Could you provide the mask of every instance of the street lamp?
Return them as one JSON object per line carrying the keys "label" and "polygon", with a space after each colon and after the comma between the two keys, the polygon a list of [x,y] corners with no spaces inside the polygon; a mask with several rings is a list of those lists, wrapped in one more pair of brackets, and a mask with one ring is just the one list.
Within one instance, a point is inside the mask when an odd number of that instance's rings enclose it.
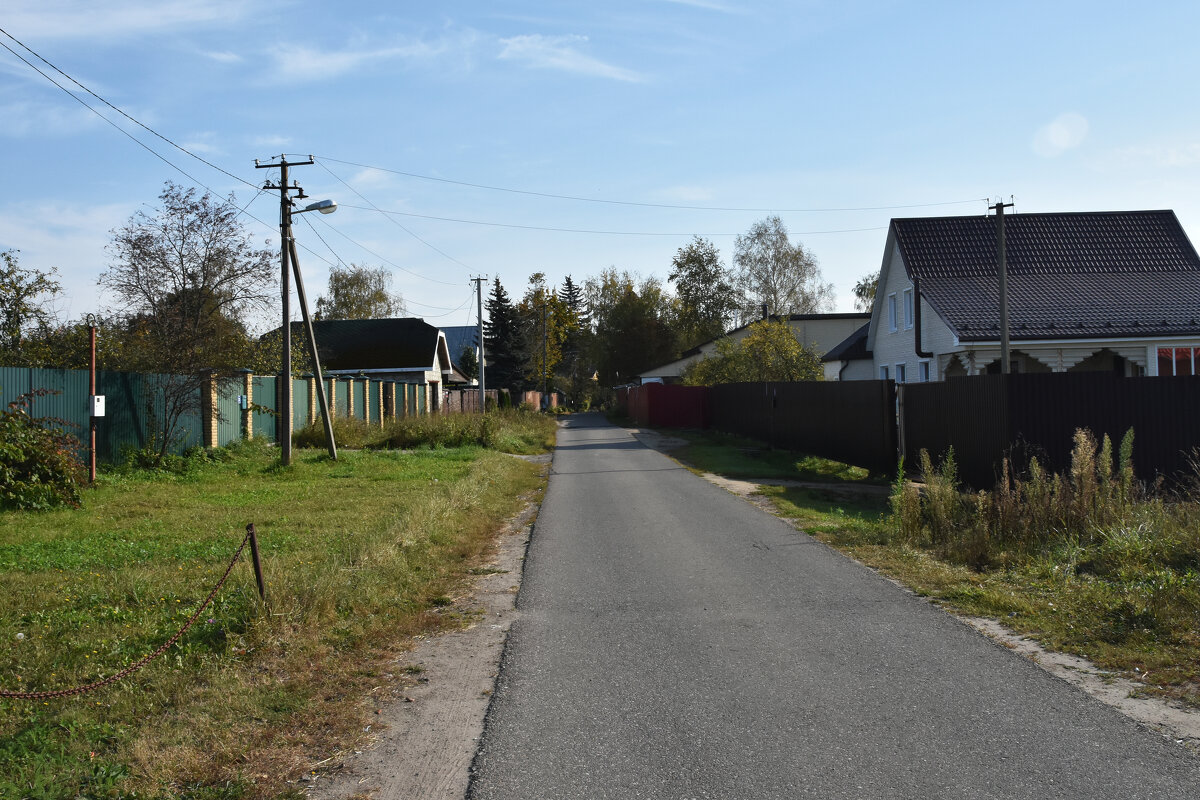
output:
{"label": "street lamp", "polygon": [[323,214],[327,214],[334,213],[337,209],[337,203],[333,200],[327,199],[308,204],[305,208],[290,212],[293,214],[303,213],[316,210]]}

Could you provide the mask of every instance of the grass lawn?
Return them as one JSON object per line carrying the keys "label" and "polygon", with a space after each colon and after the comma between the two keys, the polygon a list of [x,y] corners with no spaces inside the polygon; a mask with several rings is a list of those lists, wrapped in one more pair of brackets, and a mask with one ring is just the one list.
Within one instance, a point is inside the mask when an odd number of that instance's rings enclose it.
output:
{"label": "grass lawn", "polygon": [[[1166,546],[1176,534],[1162,531],[1178,523],[1164,523],[1163,503],[1148,503],[1138,523],[1116,528],[1088,543],[1067,537],[1049,537],[1041,547],[1019,553],[1004,552],[1002,543],[991,543],[995,564],[981,570],[957,563],[928,541],[910,541],[898,535],[887,498],[865,493],[856,499],[839,486],[838,492],[816,488],[761,486],[760,493],[772,502],[777,512],[813,536],[955,611],[997,619],[1012,629],[1035,638],[1048,647],[1084,656],[1103,668],[1121,672],[1145,685],[1144,692],[1200,706],[1200,552],[1182,560]],[[750,443],[721,435],[688,434],[693,444],[674,453],[678,459],[695,468],[744,479],[839,480],[866,475],[863,470],[794,453],[771,451],[761,458]],[[763,469],[755,475],[756,463],[762,461]]]}
{"label": "grass lawn", "polygon": [[535,465],[480,447],[399,451],[342,451],[335,463],[319,450],[297,450],[292,467],[280,468],[270,447],[242,445],[223,463],[204,463],[182,474],[104,473],[79,510],[0,513],[0,689],[39,690],[66,688],[112,674],[157,647],[178,629],[221,576],[248,523],[257,526],[267,584],[267,604],[258,599],[248,551],[214,602],[174,647],[123,682],[82,696],[46,701],[0,700],[0,797],[67,798],[77,797],[210,798],[274,797],[291,791],[285,781],[360,738],[375,693],[402,679],[394,662],[412,635],[463,623],[450,605],[504,523],[541,489],[544,481]]}
{"label": "grass lawn", "polygon": [[785,450],[771,448],[759,442],[726,434],[688,431],[672,431],[672,435],[688,440],[688,445],[673,452],[675,456],[695,469],[732,478],[753,479],[778,479],[817,482],[860,482],[888,484],[887,476],[872,475],[865,469],[834,461]]}

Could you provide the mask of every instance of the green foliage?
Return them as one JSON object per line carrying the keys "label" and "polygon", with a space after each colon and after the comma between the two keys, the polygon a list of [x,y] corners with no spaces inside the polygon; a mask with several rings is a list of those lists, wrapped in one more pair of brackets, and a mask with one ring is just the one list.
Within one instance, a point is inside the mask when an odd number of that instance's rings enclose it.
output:
{"label": "green foliage", "polygon": [[[519,460],[473,448],[411,452],[347,452],[334,463],[319,452],[300,451],[288,470],[275,470],[271,448],[252,442],[235,449],[227,462],[199,464],[186,475],[126,469],[103,476],[84,510],[0,511],[0,642],[0,687],[21,690],[57,689],[83,684],[112,673],[155,649],[180,628],[222,573],[248,522],[256,522],[270,606],[261,605],[246,555],[198,622],[169,651],[129,679],[82,697],[52,702],[0,702],[0,797],[75,798],[223,798],[283,796],[314,749],[334,752],[351,745],[366,723],[360,700],[386,681],[378,666],[396,658],[408,636],[456,624],[454,613],[431,613],[443,597],[458,597],[461,581],[491,541],[491,535],[537,485],[535,469]],[[265,777],[241,784],[247,762]]]}
{"label": "green foliage", "polygon": [[459,371],[468,379],[473,380],[478,377],[478,361],[476,353],[476,348],[473,346],[465,346],[457,356],[454,362]]}
{"label": "green foliage", "polygon": [[605,387],[629,382],[642,371],[663,364],[677,357],[678,350],[673,323],[674,306],[671,299],[663,290],[661,283],[654,278],[638,279],[631,273],[608,269],[585,285],[594,328],[591,359],[596,366],[600,384]]}
{"label": "green foliage", "polygon": [[29,413],[33,398],[51,393],[44,389],[20,397],[0,413],[0,509],[45,510],[63,506],[78,507],[81,502],[80,484],[84,479],[84,469],[77,456],[81,445],[76,438],[65,433],[58,427],[62,421],[45,418],[32,418]]}
{"label": "green foliage", "polygon": [[484,325],[484,340],[488,357],[485,365],[487,386],[494,389],[521,390],[524,385],[524,378],[528,365],[529,353],[524,320],[512,303],[500,280],[495,278],[491,292],[486,301],[488,320]]}
{"label": "green foliage", "polygon": [[711,385],[740,382],[823,380],[823,370],[818,356],[799,342],[786,321],[763,320],[752,324],[746,336],[739,340],[723,339],[717,343],[717,353],[689,366],[683,373],[683,383],[690,385]]}
{"label": "green foliage", "polygon": [[392,273],[383,267],[373,268],[357,264],[346,266],[335,266],[330,269],[327,293],[316,301],[315,318],[323,320],[344,320],[386,318],[402,316],[405,312],[405,305],[401,296],[391,291]]}
{"label": "green foliage", "polygon": [[53,328],[53,319],[48,302],[61,291],[61,284],[54,279],[55,270],[44,272],[36,269],[20,267],[17,249],[0,251],[0,364],[10,364],[16,366],[37,366],[42,364],[45,357],[43,339]]}
{"label": "green foliage", "polygon": [[710,241],[697,236],[686,246],[678,249],[671,266],[669,281],[675,285],[678,302],[678,310],[675,322],[679,337],[681,348],[685,350],[722,335],[734,320],[737,310],[743,306],[741,294],[735,285],[732,273],[721,263],[718,250]]}
{"label": "green foliage", "polygon": [[862,277],[855,285],[852,291],[855,297],[855,309],[858,311],[870,311],[873,306],[876,294],[879,277],[879,273],[877,272]]}
{"label": "green foliage", "polygon": [[[400,449],[478,447],[519,454],[533,454],[543,452],[552,445],[556,429],[553,417],[528,409],[491,411],[487,413],[424,414],[399,418],[382,427],[359,420],[339,418],[334,423],[335,440],[340,449]],[[324,426],[319,422],[295,432],[293,440],[297,447],[324,448],[325,444]]]}
{"label": "green foliage", "polygon": [[787,228],[776,214],[754,224],[747,233],[736,237],[734,260],[739,284],[745,296],[743,319],[757,319],[761,305],[766,304],[769,313],[780,315],[821,312],[832,306],[832,285],[825,281],[815,257],[798,242],[794,244],[789,241]]}

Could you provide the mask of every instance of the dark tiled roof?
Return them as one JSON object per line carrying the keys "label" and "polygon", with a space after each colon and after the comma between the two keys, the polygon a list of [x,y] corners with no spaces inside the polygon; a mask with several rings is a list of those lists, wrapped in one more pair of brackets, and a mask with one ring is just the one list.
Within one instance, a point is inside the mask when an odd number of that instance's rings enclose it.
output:
{"label": "dark tiled roof", "polygon": [[[436,359],[439,329],[418,318],[394,318],[386,319],[314,321],[313,326],[323,369],[344,370],[432,368]],[[299,323],[293,323],[293,337],[303,337],[303,329]],[[293,342],[304,340],[295,338]]]}
{"label": "dark tiled roof", "polygon": [[866,346],[870,327],[869,323],[855,330],[852,334],[825,354],[821,359],[825,362],[869,359],[873,356]]}
{"label": "dark tiled roof", "polygon": [[[1011,339],[1126,337],[1200,334],[1200,259],[1172,211],[1099,212],[1007,215],[1005,222]],[[892,226],[905,266],[919,280],[921,293],[964,341],[995,340],[999,335],[996,223],[995,216],[893,219]]]}

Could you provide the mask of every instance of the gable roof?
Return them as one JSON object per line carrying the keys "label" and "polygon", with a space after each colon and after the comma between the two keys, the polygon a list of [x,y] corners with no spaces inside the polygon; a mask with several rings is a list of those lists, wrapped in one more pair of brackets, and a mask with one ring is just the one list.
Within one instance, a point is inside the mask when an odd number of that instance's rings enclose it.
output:
{"label": "gable roof", "polygon": [[[1200,258],[1171,210],[1152,211],[1015,214],[1005,216],[1010,332],[1011,339],[1110,338],[1200,334]],[[995,341],[999,336],[996,218],[990,216],[893,219],[891,230],[909,276],[920,281],[920,292],[962,341]]]}
{"label": "gable roof", "polygon": [[[439,357],[439,342],[441,338],[439,329],[418,318],[392,318],[388,319],[342,320],[313,321],[313,328],[323,369],[332,370],[405,369],[419,368],[432,369]],[[301,323],[293,323],[293,336],[304,336]],[[451,368],[448,357],[447,362],[439,367],[444,370]]]}
{"label": "gable roof", "polygon": [[449,326],[441,328],[446,338],[448,349],[452,359],[458,358],[464,350],[469,348],[473,350],[477,347],[478,326]]}
{"label": "gable roof", "polygon": [[857,329],[849,336],[825,354],[821,360],[825,362],[858,360],[871,359],[872,353],[867,347],[868,335],[870,326],[869,322]]}

